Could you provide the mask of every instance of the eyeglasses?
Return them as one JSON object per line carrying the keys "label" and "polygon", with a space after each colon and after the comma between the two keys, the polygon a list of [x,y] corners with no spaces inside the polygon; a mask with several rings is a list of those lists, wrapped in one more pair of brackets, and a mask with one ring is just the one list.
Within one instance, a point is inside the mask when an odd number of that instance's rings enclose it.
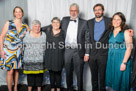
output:
{"label": "eyeglasses", "polygon": [[94,11],[96,12],[97,11],[102,11],[102,9],[95,9]]}
{"label": "eyeglasses", "polygon": [[78,10],[70,10],[70,12],[78,12]]}

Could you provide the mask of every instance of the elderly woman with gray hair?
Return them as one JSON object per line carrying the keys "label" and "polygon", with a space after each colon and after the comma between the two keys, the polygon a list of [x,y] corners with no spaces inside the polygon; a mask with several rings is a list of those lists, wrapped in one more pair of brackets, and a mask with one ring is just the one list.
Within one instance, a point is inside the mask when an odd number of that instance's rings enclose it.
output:
{"label": "elderly woman with gray hair", "polygon": [[24,69],[23,73],[26,74],[27,74],[28,90],[28,91],[32,91],[32,87],[35,86],[37,87],[38,91],[41,91],[41,89],[43,78],[43,73],[47,70],[43,68],[45,67],[44,66],[43,57],[45,49],[46,41],[46,35],[45,33],[40,31],[41,25],[40,21],[36,20],[35,19],[32,23],[32,30],[26,33],[26,35],[24,39]]}
{"label": "elderly woman with gray hair", "polygon": [[46,45],[47,43],[46,47],[45,56],[44,61],[45,59],[45,67],[49,70],[50,78],[51,87],[51,91],[55,91],[55,88],[57,88],[57,91],[60,91],[61,83],[61,72],[63,67],[64,55],[64,33],[60,28],[60,19],[58,17],[54,17],[51,22],[52,22],[52,25],[50,26],[48,26],[41,29],[46,33],[47,37],[47,41]]}

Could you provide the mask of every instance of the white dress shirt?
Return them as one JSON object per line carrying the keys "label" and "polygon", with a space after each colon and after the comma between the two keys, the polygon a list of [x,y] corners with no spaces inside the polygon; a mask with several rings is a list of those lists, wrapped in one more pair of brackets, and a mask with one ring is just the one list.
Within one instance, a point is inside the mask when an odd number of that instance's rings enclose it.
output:
{"label": "white dress shirt", "polygon": [[70,46],[77,47],[77,41],[78,27],[78,20],[79,22],[78,18],[76,18],[76,22],[74,21],[70,21],[68,26],[66,35],[65,44],[66,46]]}

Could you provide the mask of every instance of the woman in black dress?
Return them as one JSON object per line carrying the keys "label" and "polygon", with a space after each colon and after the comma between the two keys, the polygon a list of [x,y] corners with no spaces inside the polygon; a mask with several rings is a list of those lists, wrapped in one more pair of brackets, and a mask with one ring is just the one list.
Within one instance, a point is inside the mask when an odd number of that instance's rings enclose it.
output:
{"label": "woman in black dress", "polygon": [[51,91],[55,91],[55,88],[57,88],[57,91],[60,91],[61,81],[61,70],[62,72],[64,57],[63,59],[64,55],[63,57],[64,53],[64,36],[63,32],[60,28],[60,19],[58,17],[54,17],[52,20],[52,26],[45,27],[47,28],[44,30],[47,36],[47,41],[45,55],[45,67],[49,70],[50,78],[51,87]]}

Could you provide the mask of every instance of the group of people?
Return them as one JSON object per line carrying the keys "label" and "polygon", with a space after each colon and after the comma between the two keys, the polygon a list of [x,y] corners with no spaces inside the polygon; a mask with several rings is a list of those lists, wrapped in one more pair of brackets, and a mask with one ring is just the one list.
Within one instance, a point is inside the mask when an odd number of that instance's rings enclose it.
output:
{"label": "group of people", "polygon": [[[12,91],[12,83],[14,79],[14,91],[17,91],[17,86],[19,74],[19,69],[23,69],[23,73],[27,75],[28,91],[32,91],[32,86],[37,86],[38,91],[41,91],[41,89],[43,78],[43,73],[48,70],[50,75],[51,91],[55,91],[55,88],[57,88],[57,91],[60,91],[61,85],[61,72],[64,66],[66,73],[66,82],[68,91],[74,91],[73,84],[73,71],[75,70],[76,75],[77,79],[77,91],[83,91],[83,73],[84,63],[88,61],[90,68],[91,72],[92,86],[92,91],[106,91],[106,86],[111,88],[116,91],[130,91],[130,83],[132,67],[131,53],[132,49],[133,39],[132,41],[133,34],[133,30],[128,29],[126,23],[125,25],[126,20],[124,14],[120,12],[115,13],[111,19],[103,15],[104,13],[104,6],[101,4],[96,4],[93,9],[95,16],[96,17],[87,21],[79,17],[79,7],[76,3],[72,3],[69,8],[70,16],[62,18],[62,22],[58,17],[55,17],[51,20],[52,24],[41,28],[41,24],[39,20],[34,20],[32,23],[32,30],[26,24],[22,22],[22,18],[24,14],[22,7],[17,6],[14,8],[13,13],[15,19],[7,21],[2,30],[0,37],[0,49],[1,53],[0,66],[3,69],[7,70],[7,80],[8,90]],[[64,45],[66,47],[61,47]]]}

